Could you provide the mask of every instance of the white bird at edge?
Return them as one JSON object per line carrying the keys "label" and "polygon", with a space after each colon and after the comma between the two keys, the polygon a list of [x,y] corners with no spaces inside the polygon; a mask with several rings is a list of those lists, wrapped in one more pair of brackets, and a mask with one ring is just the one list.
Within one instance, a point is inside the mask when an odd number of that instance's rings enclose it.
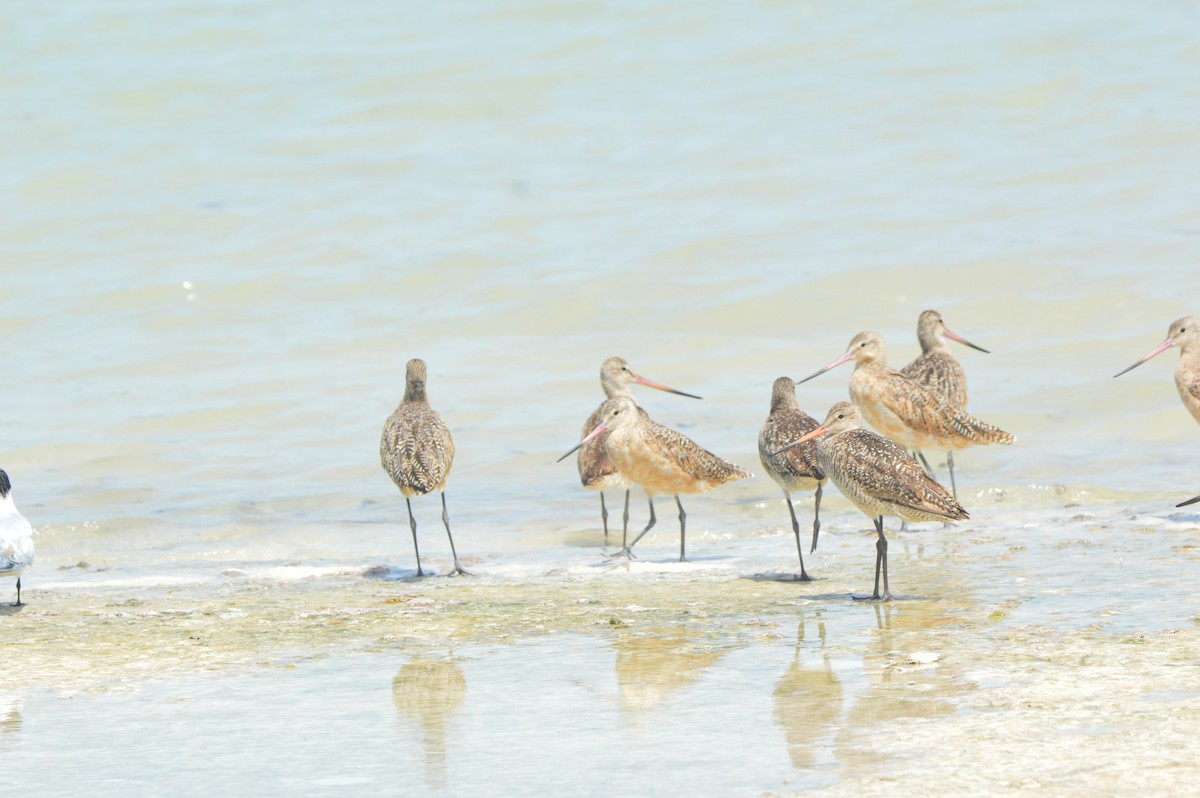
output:
{"label": "white bird at edge", "polygon": [[16,579],[17,600],[14,606],[20,606],[21,576],[25,568],[32,564],[34,557],[33,529],[27,519],[17,510],[11,494],[11,482],[7,473],[0,468],[0,577],[12,577]]}

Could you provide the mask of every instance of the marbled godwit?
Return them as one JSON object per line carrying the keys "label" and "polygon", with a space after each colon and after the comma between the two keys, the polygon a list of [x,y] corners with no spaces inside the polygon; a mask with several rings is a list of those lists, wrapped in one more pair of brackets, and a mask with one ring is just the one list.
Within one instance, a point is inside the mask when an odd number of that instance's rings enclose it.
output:
{"label": "marbled godwit", "polygon": [[[820,437],[817,449],[820,465],[839,490],[873,521],[877,535],[877,552],[873,600],[891,599],[887,566],[887,541],[883,531],[883,516],[890,515],[909,521],[939,521],[968,519],[968,513],[896,442],[863,428],[858,408],[847,402],[839,402],[832,407],[822,425],[788,446],[794,447]],[[884,592],[880,595],[879,584],[882,572]]]}
{"label": "marbled godwit", "polygon": [[1180,359],[1175,372],[1176,386],[1183,403],[1196,421],[1200,424],[1200,321],[1189,316],[1177,320],[1170,325],[1166,339],[1149,353],[1127,368],[1113,376],[1117,378],[1173,346],[1180,347]]}
{"label": "marbled godwit", "polygon": [[11,577],[16,579],[16,603],[12,606],[22,606],[21,595],[21,576],[25,568],[33,563],[35,551],[32,526],[16,508],[11,493],[11,481],[6,472],[0,468],[0,577]]}
{"label": "marbled godwit", "polygon": [[[982,352],[989,353],[985,349],[955,334],[946,327],[941,314],[934,310],[925,310],[919,316],[917,332],[922,354],[901,369],[900,373],[928,387],[956,408],[965,410],[968,398],[966,373],[945,344],[947,338]],[[951,474],[952,492],[956,497],[956,488],[953,472],[953,452],[948,450],[947,455],[948,468]],[[932,469],[922,453],[918,450],[916,454],[932,475]]]}
{"label": "marbled godwit", "polygon": [[405,393],[403,399],[384,424],[379,452],[382,466],[399,488],[406,499],[417,564],[417,576],[423,576],[417,539],[417,525],[412,511],[411,498],[439,490],[442,500],[442,519],[447,532],[454,561],[454,574],[465,574],[458,560],[451,533],[445,499],[444,489],[453,461],[455,449],[449,430],[439,415],[429,405],[426,390],[426,364],[421,359],[412,359],[407,363]]}
{"label": "marbled godwit", "polygon": [[817,460],[816,444],[811,442],[790,449],[778,455],[771,454],[818,427],[818,422],[800,409],[795,392],[795,383],[789,377],[779,377],[773,384],[769,415],[760,430],[758,444],[760,460],[767,473],[783,491],[790,514],[801,567],[800,581],[811,581],[804,565],[799,526],[790,494],[794,490],[816,490],[811,550],[815,550],[820,529],[819,508],[826,476]]}
{"label": "marbled godwit", "polygon": [[[846,353],[825,367],[800,381],[805,382],[849,360],[857,362],[849,386],[850,397],[870,425],[908,450],[917,452],[932,447],[951,451],[978,445],[995,443],[1008,444],[1014,440],[1012,435],[977,419],[951,404],[931,389],[913,379],[891,369],[886,364],[881,336],[873,332],[860,332],[851,341]],[[952,486],[952,494],[956,493],[952,459],[948,457]]]}
{"label": "marbled godwit", "polygon": [[956,407],[965,409],[968,397],[965,371],[951,353],[945,342],[949,339],[985,353],[989,351],[957,335],[947,328],[940,313],[933,310],[925,310],[919,316],[917,332],[922,354],[901,369],[900,373],[930,387]]}
{"label": "marbled godwit", "polygon": [[[626,544],[627,528],[629,516],[629,481],[621,475],[608,457],[603,440],[593,439],[579,449],[577,464],[582,485],[588,489],[600,492],[605,545],[609,542],[608,515],[603,492],[610,489],[625,489],[622,546]],[[674,389],[646,379],[635,373],[624,359],[615,356],[604,360],[600,370],[600,381],[607,400],[621,395],[633,399],[629,386],[636,384],[679,395],[697,399],[701,397]],[[586,421],[580,436],[584,436],[598,426],[603,406],[602,402]]]}
{"label": "marbled godwit", "polygon": [[681,538],[680,561],[686,561],[686,515],[678,495],[703,492],[730,481],[752,476],[749,472],[720,458],[699,446],[685,436],[651,420],[630,397],[617,397],[605,402],[602,408],[600,424],[577,445],[558,459],[564,459],[590,440],[603,436],[608,455],[621,474],[644,489],[649,500],[650,520],[638,536],[614,556],[632,556],[632,548],[656,523],[653,500],[655,495],[666,494],[674,496],[679,512]]}

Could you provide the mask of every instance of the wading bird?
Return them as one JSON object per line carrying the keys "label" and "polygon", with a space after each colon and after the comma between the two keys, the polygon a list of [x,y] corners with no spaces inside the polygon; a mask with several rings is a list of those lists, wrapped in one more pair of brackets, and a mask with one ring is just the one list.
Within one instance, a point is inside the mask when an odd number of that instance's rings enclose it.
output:
{"label": "wading bird", "polygon": [[650,419],[633,400],[627,397],[617,397],[605,402],[601,411],[601,422],[578,445],[560,457],[560,462],[589,441],[603,436],[609,457],[622,475],[645,490],[649,502],[650,520],[638,536],[614,556],[631,557],[633,548],[656,523],[653,498],[657,495],[665,494],[674,496],[679,511],[680,531],[680,561],[686,561],[686,516],[679,495],[704,492],[727,482],[751,476],[749,472],[707,451],[683,435]]}
{"label": "wading bird", "polygon": [[[874,591],[870,598],[874,600],[891,600],[887,561],[888,543],[883,530],[883,516],[894,516],[909,521],[947,521],[968,519],[968,514],[944,488],[925,472],[918,462],[897,443],[862,427],[862,417],[857,407],[847,402],[839,402],[832,407],[822,425],[789,445],[785,450],[818,438],[817,452],[820,465],[839,490],[873,521],[877,535]],[[882,573],[883,593],[879,593]]]}
{"label": "wading bird", "polygon": [[[876,332],[859,332],[850,342],[847,352],[825,367],[798,382],[804,382],[851,360],[856,361],[849,388],[851,398],[869,424],[881,433],[913,452],[934,448],[952,451],[975,445],[1012,443],[1014,436],[969,415],[966,411],[952,405],[928,387],[887,367],[881,338]],[[952,456],[948,457],[953,495],[956,491]]]}
{"label": "wading bird", "polygon": [[811,581],[804,565],[799,525],[791,498],[791,491],[815,490],[814,519],[812,533],[812,550],[815,550],[820,528],[819,511],[826,474],[818,463],[816,443],[812,442],[791,448],[779,454],[772,454],[818,427],[818,422],[801,410],[795,394],[795,382],[789,377],[779,377],[773,384],[769,415],[760,429],[758,444],[760,460],[767,473],[783,491],[789,511],[800,563],[800,581]]}
{"label": "wading bird", "polygon": [[430,406],[426,391],[426,363],[419,359],[412,359],[407,364],[405,393],[403,399],[384,424],[380,446],[381,465],[406,498],[417,564],[417,576],[424,576],[419,553],[416,524],[410,498],[436,491],[441,492],[442,518],[449,540],[454,562],[453,573],[461,575],[466,573],[461,566],[455,550],[446,508],[445,487],[453,462],[455,449],[449,430],[443,420]]}
{"label": "wading bird", "polygon": [[[578,470],[583,487],[600,492],[600,497],[605,546],[609,539],[608,514],[603,491],[613,489],[625,489],[622,546],[626,546],[629,515],[630,482],[623,477],[609,458],[602,439],[597,438],[580,447],[577,459]],[[674,389],[646,379],[635,373],[624,359],[615,356],[604,360],[600,370],[600,381],[607,400],[620,396],[634,399],[629,386],[636,384],[679,395],[697,399],[701,397]],[[585,436],[598,426],[603,405],[602,402],[586,421],[581,435]]]}
{"label": "wading bird", "polygon": [[11,577],[16,579],[16,603],[12,606],[22,606],[21,595],[21,576],[24,570],[33,563],[35,550],[32,527],[25,517],[17,510],[11,494],[12,485],[9,477],[5,470],[0,469],[0,577]]}

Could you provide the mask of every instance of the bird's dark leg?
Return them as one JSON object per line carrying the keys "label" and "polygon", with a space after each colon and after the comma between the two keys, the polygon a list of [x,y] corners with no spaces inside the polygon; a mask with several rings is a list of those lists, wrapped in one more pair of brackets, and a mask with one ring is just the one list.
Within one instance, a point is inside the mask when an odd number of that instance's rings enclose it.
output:
{"label": "bird's dark leg", "polygon": [[[887,555],[888,543],[883,531],[883,516],[878,516],[874,521],[878,537],[876,546],[877,550],[876,581],[873,599],[892,600],[888,579],[888,572]],[[879,586],[880,562],[882,566],[884,592],[882,598],[879,593]]]}
{"label": "bird's dark leg", "polygon": [[604,534],[604,545],[607,546],[609,534],[608,527],[608,514],[605,503],[604,492],[600,490],[600,496],[603,528]]}
{"label": "bird's dark leg", "polygon": [[20,596],[21,590],[21,580],[19,576],[16,581],[16,585],[17,597],[16,602],[14,606],[23,606]]}
{"label": "bird's dark leg", "polygon": [[819,509],[823,491],[823,485],[819,482],[815,494],[815,503],[812,545],[809,553],[815,552],[820,529],[819,513]]}
{"label": "bird's dark leg", "polygon": [[420,560],[417,533],[417,525],[411,507],[411,499],[406,496],[406,503],[410,520],[410,526],[412,534],[417,565],[417,576],[424,576]]}
{"label": "bird's dark leg", "polygon": [[685,540],[686,514],[678,495],[675,498],[679,511],[680,530],[681,534],[680,551],[680,562],[686,562],[685,551]]}
{"label": "bird's dark leg", "polygon": [[629,516],[629,506],[631,489],[627,488],[625,492],[623,519],[623,525],[622,546],[625,547],[627,540],[627,536]]}
{"label": "bird's dark leg", "polygon": [[936,478],[934,474],[933,470],[928,461],[922,452],[918,450],[916,454],[923,467],[930,478]]}
{"label": "bird's dark leg", "polygon": [[803,560],[801,543],[799,525],[789,493],[785,490],[785,497],[791,518],[791,521],[799,556],[801,570],[801,574],[798,578],[799,581],[811,581],[811,577],[806,572]]}
{"label": "bird's dark leg", "polygon": [[633,559],[632,549],[656,523],[656,517],[652,497],[648,498],[650,514],[650,518],[646,526],[635,538],[632,542],[625,546],[618,552],[609,556],[612,558],[623,556],[629,559]]}
{"label": "bird's dark leg", "polygon": [[458,575],[470,575],[461,566],[458,558],[456,552],[450,529],[445,497],[444,490],[441,495],[443,508],[442,517],[448,536],[454,563],[454,567],[453,572]]}
{"label": "bird's dark leg", "polygon": [[952,451],[947,451],[947,460],[950,478],[952,486],[952,495],[957,502],[957,492],[954,471],[954,460]]}

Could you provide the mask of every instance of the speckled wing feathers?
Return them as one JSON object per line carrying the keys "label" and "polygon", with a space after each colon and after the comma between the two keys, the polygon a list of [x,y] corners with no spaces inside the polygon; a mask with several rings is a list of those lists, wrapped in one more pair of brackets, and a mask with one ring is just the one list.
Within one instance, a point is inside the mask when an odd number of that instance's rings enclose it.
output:
{"label": "speckled wing feathers", "polygon": [[967,385],[965,372],[957,361],[949,353],[938,351],[925,352],[900,370],[901,374],[931,389],[953,406],[960,409],[965,408],[967,403]]}
{"label": "speckled wing feathers", "polygon": [[768,474],[785,490],[799,489],[802,481],[820,481],[826,478],[825,470],[819,464],[816,441],[812,441],[799,445],[773,456],[771,454],[796,441],[819,426],[818,422],[800,411],[780,413],[772,413],[761,428],[758,443],[760,460]]}
{"label": "speckled wing feathers", "polygon": [[451,469],[455,450],[449,430],[438,414],[425,404],[404,403],[390,416],[384,427],[381,443],[381,463],[405,496],[421,495],[443,489]]}
{"label": "speckled wing feathers", "polygon": [[[929,478],[920,465],[899,445],[867,430],[856,429],[829,436],[819,444],[819,453],[833,481],[846,496],[859,505],[871,500],[913,512],[896,512],[913,520],[915,515],[923,514],[950,519],[966,519],[967,514],[941,485]],[[874,511],[864,509],[870,516]]]}

